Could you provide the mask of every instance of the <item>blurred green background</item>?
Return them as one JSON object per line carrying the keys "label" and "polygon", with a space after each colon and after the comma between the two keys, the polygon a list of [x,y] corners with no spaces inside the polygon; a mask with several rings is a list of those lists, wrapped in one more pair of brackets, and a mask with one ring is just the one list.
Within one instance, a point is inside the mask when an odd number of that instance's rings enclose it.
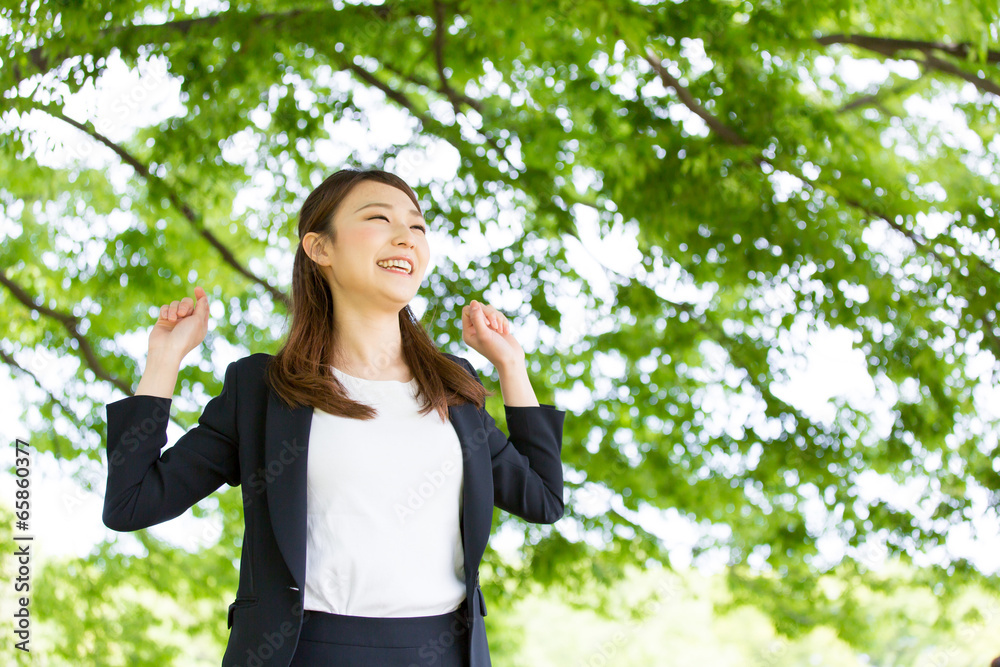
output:
{"label": "blurred green background", "polygon": [[[296,216],[306,194],[337,169],[379,167],[402,176],[420,196],[435,262],[411,307],[441,349],[484,364],[462,344],[458,313],[473,298],[508,314],[539,399],[563,409],[567,515],[553,526],[533,526],[498,510],[482,573],[491,646],[496,665],[662,665],[736,662],[763,665],[985,665],[1000,651],[998,601],[1000,474],[1000,326],[998,6],[993,1],[767,0],[515,2],[128,2],[0,2],[0,306],[6,443],[22,437],[33,451],[36,546],[32,599],[37,665],[216,665],[226,644],[225,609],[234,596],[243,520],[239,489],[220,490],[169,525],[121,535],[100,524],[106,433],[104,405],[132,393],[144,367],[146,338],[159,306],[205,287],[213,304],[209,337],[181,369],[170,440],[194,424],[230,360],[277,349],[287,321]],[[635,600],[663,580],[684,591],[653,611]],[[490,412],[505,426],[494,369],[485,367]],[[13,508],[13,456],[0,483],[0,508]],[[0,616],[10,619],[14,595],[6,586]]]}

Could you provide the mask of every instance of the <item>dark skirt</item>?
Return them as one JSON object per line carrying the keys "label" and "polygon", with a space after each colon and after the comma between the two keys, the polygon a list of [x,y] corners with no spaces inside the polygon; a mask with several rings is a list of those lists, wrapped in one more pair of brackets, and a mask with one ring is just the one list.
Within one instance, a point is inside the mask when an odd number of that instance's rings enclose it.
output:
{"label": "dark skirt", "polygon": [[467,601],[463,601],[457,610],[439,615],[418,617],[384,618],[343,615],[311,610],[305,610],[302,628],[294,655],[289,667],[468,667],[469,641],[469,630],[464,620]]}

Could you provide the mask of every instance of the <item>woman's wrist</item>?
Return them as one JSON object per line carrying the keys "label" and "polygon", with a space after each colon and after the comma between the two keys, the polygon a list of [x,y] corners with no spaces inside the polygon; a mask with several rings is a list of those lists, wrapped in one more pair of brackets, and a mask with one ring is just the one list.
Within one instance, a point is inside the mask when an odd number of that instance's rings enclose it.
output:
{"label": "woman's wrist", "polygon": [[526,361],[523,357],[519,359],[510,359],[501,361],[494,365],[498,372],[498,374],[502,374],[516,372],[526,369]]}
{"label": "woman's wrist", "polygon": [[185,355],[173,350],[161,349],[157,350],[150,350],[147,355],[146,365],[134,395],[149,395],[172,399],[181,363]]}

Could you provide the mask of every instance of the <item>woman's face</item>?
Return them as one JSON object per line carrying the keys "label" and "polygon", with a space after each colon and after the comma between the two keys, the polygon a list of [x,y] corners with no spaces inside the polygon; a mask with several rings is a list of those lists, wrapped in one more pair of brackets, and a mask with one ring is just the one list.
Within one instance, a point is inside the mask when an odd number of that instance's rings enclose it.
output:
{"label": "woman's face", "polygon": [[[429,248],[427,236],[427,224],[407,194],[392,186],[367,179],[356,185],[342,202],[332,223],[336,230],[336,242],[327,246],[329,266],[323,268],[329,273],[335,303],[351,302],[361,310],[376,308],[397,312],[407,305],[416,294],[429,261]],[[378,261],[400,256],[411,261],[411,270],[408,274],[379,266]]]}

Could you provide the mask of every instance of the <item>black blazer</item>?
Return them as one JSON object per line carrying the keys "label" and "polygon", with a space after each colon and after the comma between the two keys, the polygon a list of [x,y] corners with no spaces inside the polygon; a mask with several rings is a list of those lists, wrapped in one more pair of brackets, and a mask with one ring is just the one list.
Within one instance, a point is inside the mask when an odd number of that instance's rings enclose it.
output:
{"label": "black blazer", "polygon": [[[108,478],[103,513],[104,525],[116,531],[135,531],[172,519],[225,484],[242,486],[245,526],[237,595],[228,612],[229,639],[222,667],[287,667],[293,655],[302,625],[306,558],[306,486],[307,452],[313,407],[305,406],[290,411],[264,383],[264,368],[271,355],[258,352],[228,364],[221,393],[208,402],[196,425],[163,452],[172,399],[145,395],[127,397],[107,404]],[[532,523],[552,524],[563,516],[562,435],[565,412],[549,404],[527,407],[505,407],[509,438],[496,426],[493,417],[473,404],[448,407],[449,417],[462,447],[464,479],[461,525],[466,590],[465,623],[470,632],[470,667],[491,666],[484,617],[487,613],[479,583],[479,566],[491,532],[494,505]],[[445,354],[464,367],[482,384],[477,372],[465,358]]]}

